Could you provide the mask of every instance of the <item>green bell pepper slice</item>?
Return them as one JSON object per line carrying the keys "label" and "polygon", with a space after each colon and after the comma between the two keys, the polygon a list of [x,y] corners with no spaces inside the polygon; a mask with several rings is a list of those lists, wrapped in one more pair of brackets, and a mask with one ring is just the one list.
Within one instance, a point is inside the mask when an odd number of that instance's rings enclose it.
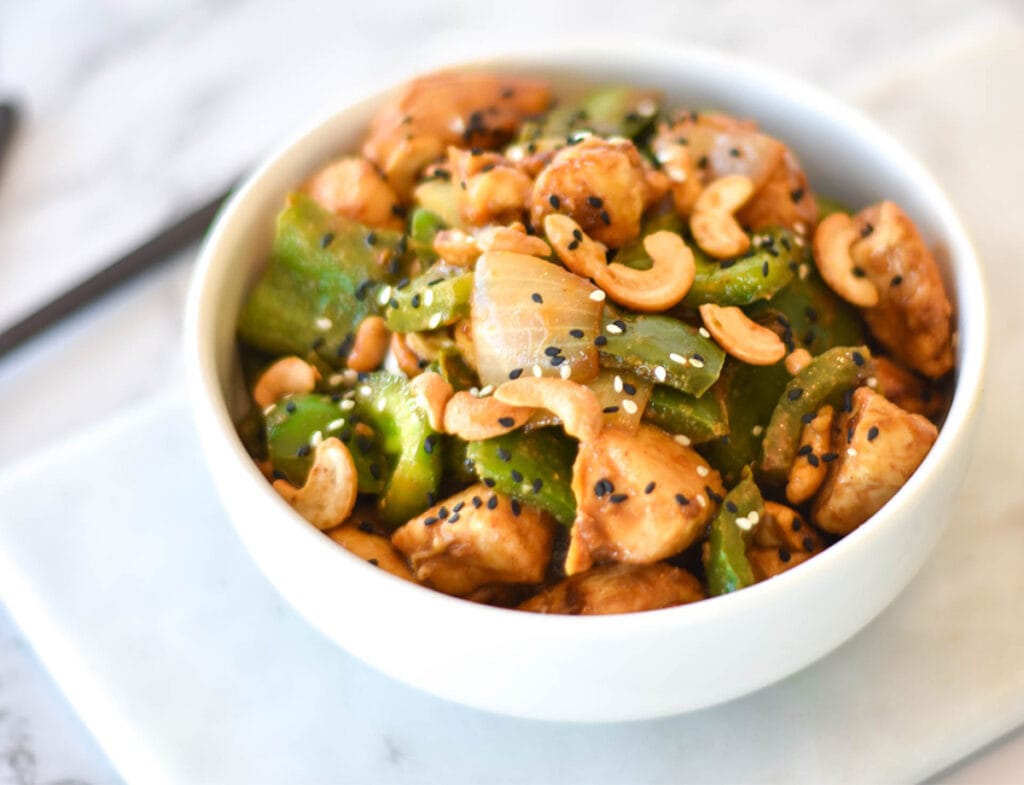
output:
{"label": "green bell pepper slice", "polygon": [[466,269],[438,263],[408,283],[401,283],[394,287],[381,289],[377,296],[378,304],[385,308],[385,320],[390,330],[402,333],[417,332],[436,329],[456,322],[468,315],[473,287],[473,274]]}
{"label": "green bell pepper slice", "polygon": [[709,593],[713,596],[723,595],[752,585],[755,581],[746,552],[746,533],[737,522],[741,519],[749,521],[749,516],[754,512],[760,517],[764,517],[764,500],[748,468],[739,483],[728,493],[711,524],[705,555],[705,569]]}
{"label": "green bell pepper slice", "polygon": [[728,434],[730,429],[728,416],[723,403],[713,388],[699,398],[664,385],[656,385],[653,389],[643,416],[645,420],[654,424],[671,434],[682,434],[689,438],[691,443],[695,445],[704,443]]}
{"label": "green bell pepper slice", "polygon": [[689,244],[695,257],[696,275],[693,283],[682,304],[693,308],[708,302],[722,306],[743,306],[757,301],[769,299],[793,280],[796,261],[801,254],[790,233],[780,228],[755,233],[761,240],[755,241],[747,253],[733,260],[717,261],[707,256],[694,243]]}

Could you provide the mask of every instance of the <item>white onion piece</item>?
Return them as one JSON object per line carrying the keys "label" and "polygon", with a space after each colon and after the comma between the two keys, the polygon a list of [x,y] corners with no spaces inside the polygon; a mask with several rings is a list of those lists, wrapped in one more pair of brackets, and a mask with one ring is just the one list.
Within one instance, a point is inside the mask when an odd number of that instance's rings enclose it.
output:
{"label": "white onion piece", "polygon": [[598,352],[593,340],[600,332],[603,301],[590,297],[598,289],[588,281],[554,264],[532,256],[505,251],[491,251],[481,255],[477,261],[471,305],[471,326],[478,374],[483,385],[497,385],[519,375],[563,376],[583,384],[598,375]]}

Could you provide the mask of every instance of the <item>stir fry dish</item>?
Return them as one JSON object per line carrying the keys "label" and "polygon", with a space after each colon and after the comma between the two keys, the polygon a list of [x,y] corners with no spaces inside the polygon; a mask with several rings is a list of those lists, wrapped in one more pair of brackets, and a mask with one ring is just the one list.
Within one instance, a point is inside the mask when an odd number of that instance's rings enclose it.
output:
{"label": "stir fry dish", "polygon": [[954,363],[951,304],[933,256],[909,215],[889,200],[852,211],[814,192],[794,151],[749,120],[701,107],[667,106],[658,92],[616,85],[558,101],[544,81],[479,73],[440,73],[412,81],[373,121],[361,150],[328,162],[288,195],[279,214],[268,265],[245,302],[237,328],[252,407],[238,431],[273,487],[302,517],[351,553],[399,577],[466,600],[541,613],[604,614],[654,610],[736,591],[791,570],[863,524],[898,491],[928,454],[947,404]]}

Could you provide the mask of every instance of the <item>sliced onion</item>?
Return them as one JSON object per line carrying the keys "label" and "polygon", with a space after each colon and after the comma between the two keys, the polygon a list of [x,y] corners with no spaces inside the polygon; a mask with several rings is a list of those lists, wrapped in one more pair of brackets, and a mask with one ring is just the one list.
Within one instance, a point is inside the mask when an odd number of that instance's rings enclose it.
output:
{"label": "sliced onion", "polygon": [[653,383],[643,379],[629,372],[612,369],[602,369],[599,375],[587,385],[596,395],[604,411],[606,424],[623,427],[635,433],[639,425],[653,388]]}
{"label": "sliced onion", "polygon": [[481,255],[477,262],[471,305],[471,326],[478,373],[483,385],[496,385],[520,375],[566,376],[582,384],[598,375],[598,352],[593,341],[600,333],[603,302],[594,293],[600,291],[588,281],[554,264],[532,256],[504,251],[491,251]]}

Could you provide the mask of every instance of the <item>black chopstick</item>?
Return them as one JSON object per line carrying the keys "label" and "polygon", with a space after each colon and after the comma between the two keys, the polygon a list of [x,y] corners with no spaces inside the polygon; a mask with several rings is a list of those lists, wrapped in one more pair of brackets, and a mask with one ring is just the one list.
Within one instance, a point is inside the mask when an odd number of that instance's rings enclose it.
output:
{"label": "black chopstick", "polygon": [[0,358],[34,336],[146,270],[154,268],[178,251],[200,238],[212,221],[218,210],[230,193],[230,189],[209,200],[129,252],[0,333]]}

